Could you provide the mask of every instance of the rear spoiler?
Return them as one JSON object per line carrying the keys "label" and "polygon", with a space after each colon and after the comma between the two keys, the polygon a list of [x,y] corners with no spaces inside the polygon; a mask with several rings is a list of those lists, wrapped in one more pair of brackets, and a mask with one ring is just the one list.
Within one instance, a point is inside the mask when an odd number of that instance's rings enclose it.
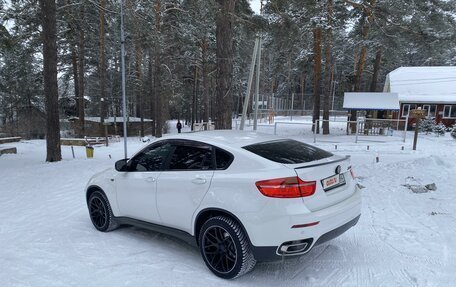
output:
{"label": "rear spoiler", "polygon": [[332,161],[318,163],[304,166],[295,168],[296,169],[301,169],[314,167],[321,166],[329,164],[331,164],[347,160],[349,160],[351,156],[350,155],[346,155],[345,157],[339,159],[331,160]]}

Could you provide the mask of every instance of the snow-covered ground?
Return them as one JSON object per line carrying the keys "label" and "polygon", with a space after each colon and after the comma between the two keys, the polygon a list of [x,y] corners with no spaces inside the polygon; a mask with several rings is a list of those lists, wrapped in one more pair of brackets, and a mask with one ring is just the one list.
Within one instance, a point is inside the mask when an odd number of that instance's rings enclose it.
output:
{"label": "snow-covered ground", "polygon": [[[2,155],[0,161],[0,286],[454,286],[456,279],[456,193],[454,182],[456,174],[456,141],[449,136],[420,135],[417,152],[411,150],[412,133],[403,144],[401,135],[363,138],[356,144],[353,136],[319,136],[316,145],[340,155],[349,154],[360,184],[365,187],[362,216],[357,226],[338,238],[314,249],[304,256],[279,262],[258,264],[251,273],[232,281],[219,280],[205,267],[198,250],[175,238],[135,228],[124,228],[108,233],[100,233],[93,228],[89,218],[84,196],[84,187],[89,178],[96,172],[112,166],[123,154],[123,142],[114,143],[107,147],[96,147],[94,159],[86,159],[84,147],[75,147],[76,159],[72,158],[70,146],[62,146],[63,160],[57,163],[45,163],[45,142],[41,140],[24,141],[7,145],[17,147],[18,155]],[[309,126],[284,125],[277,132],[307,142],[313,141]],[[403,185],[436,183],[437,190],[416,195]],[[130,154],[145,145],[135,137],[128,140]],[[260,125],[259,131],[273,133],[273,127]],[[341,128],[335,125],[332,129],[335,134]],[[175,123],[171,123],[171,131],[175,132]]]}

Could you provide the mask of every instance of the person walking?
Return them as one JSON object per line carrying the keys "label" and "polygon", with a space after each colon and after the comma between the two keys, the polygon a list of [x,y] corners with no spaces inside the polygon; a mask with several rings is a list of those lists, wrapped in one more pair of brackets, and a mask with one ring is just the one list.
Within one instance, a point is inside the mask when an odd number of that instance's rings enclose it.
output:
{"label": "person walking", "polygon": [[182,125],[179,119],[176,125],[176,127],[178,131],[178,133],[181,133]]}

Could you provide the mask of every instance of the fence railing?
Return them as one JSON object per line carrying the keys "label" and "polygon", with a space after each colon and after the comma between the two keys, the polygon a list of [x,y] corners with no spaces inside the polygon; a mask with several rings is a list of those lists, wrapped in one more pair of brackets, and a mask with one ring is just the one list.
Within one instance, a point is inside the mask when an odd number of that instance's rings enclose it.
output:
{"label": "fence railing", "polygon": [[305,123],[299,122],[301,123],[295,122],[297,123],[291,122],[275,122],[274,125],[274,135],[277,135],[277,126],[280,125],[308,125],[312,126],[313,136],[313,142],[316,143],[316,135],[315,128],[316,124],[314,123]]}
{"label": "fence railing", "polygon": [[[355,135],[355,143],[357,143],[361,140],[359,136],[392,136],[395,129],[398,132],[402,132],[402,141],[405,142],[407,134],[407,120],[389,119],[379,119],[359,118],[355,121],[333,119],[325,120],[320,119],[313,123],[311,122],[275,121],[273,125],[269,124],[259,124],[258,127],[274,127],[273,135],[278,135],[279,127],[286,125],[310,126],[312,130],[313,142],[316,143],[318,139],[315,131],[317,126],[321,129],[324,122],[341,124],[341,127],[345,127],[345,135]],[[235,124],[235,129],[239,130],[239,120],[234,120]],[[352,126],[355,132],[351,134]],[[401,123],[404,128],[400,129]],[[251,126],[250,122],[248,126]]]}

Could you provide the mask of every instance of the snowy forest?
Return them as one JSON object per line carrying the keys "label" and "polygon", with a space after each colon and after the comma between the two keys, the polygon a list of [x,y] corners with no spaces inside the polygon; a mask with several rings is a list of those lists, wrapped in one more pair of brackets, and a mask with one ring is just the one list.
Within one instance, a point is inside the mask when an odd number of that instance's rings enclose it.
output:
{"label": "snowy forest", "polygon": [[[214,121],[217,128],[231,128],[232,117],[241,113],[247,85],[255,37],[260,36],[262,40],[260,83],[260,95],[270,104],[273,98],[289,99],[293,94],[295,98],[294,109],[313,110],[314,117],[328,118],[330,109],[340,109],[343,91],[382,91],[386,73],[400,66],[417,66],[456,65],[456,0],[430,0],[406,1],[384,0],[264,0],[262,16],[253,12],[248,0],[126,0],[124,4],[126,80],[129,116],[153,120],[152,128],[148,130],[143,127],[140,133],[161,136],[169,119],[181,119],[187,122]],[[60,0],[56,1],[16,0],[0,0],[0,126],[22,132],[33,138],[42,135],[24,132],[37,122],[36,118],[46,117],[45,73],[43,73],[43,54],[48,40],[44,23],[47,17],[55,13],[55,28],[50,34],[56,39],[58,100],[55,113],[61,119],[90,117],[100,117],[102,123],[106,117],[122,116],[121,101],[121,45],[120,41],[121,1],[91,0]],[[83,137],[85,132],[83,123],[77,134]],[[333,107],[330,98],[334,93],[335,99]]]}

